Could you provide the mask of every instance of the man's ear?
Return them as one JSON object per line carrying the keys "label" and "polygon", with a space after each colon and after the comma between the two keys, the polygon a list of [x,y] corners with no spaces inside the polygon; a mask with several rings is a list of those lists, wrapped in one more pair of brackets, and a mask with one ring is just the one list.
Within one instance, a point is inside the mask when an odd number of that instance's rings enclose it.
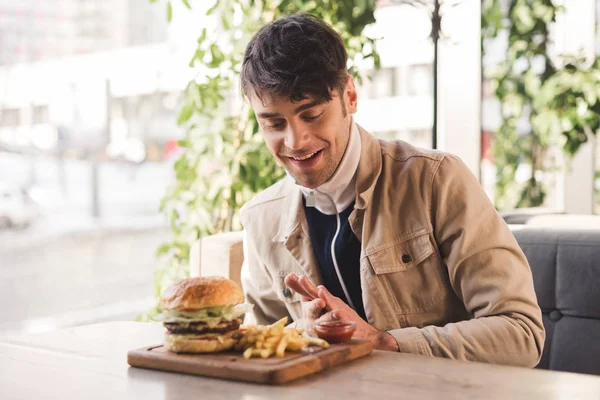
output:
{"label": "man's ear", "polygon": [[346,109],[349,114],[354,114],[357,110],[357,93],[353,78],[351,75],[348,75],[348,78],[345,89],[345,96],[344,96],[346,104]]}

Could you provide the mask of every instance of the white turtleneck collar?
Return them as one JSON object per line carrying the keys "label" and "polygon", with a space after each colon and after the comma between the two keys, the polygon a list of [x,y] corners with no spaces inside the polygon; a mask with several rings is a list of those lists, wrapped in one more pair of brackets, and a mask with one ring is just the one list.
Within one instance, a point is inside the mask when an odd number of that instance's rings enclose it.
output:
{"label": "white turtleneck collar", "polygon": [[356,173],[360,159],[361,153],[361,142],[357,124],[352,120],[351,125],[349,141],[343,157],[337,169],[331,178],[316,189],[310,189],[296,184],[307,200],[307,206],[311,206],[311,191],[314,196],[314,205],[322,214],[332,215],[343,211],[355,200],[356,194],[355,184],[356,180]]}

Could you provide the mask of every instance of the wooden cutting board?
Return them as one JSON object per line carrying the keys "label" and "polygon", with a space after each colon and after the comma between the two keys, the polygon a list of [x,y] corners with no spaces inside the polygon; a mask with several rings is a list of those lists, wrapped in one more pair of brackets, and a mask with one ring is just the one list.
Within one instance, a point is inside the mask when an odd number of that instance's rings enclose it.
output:
{"label": "wooden cutting board", "polygon": [[275,357],[266,359],[256,358],[245,360],[240,353],[230,352],[207,354],[177,354],[169,352],[161,345],[146,347],[128,352],[128,362],[131,366],[150,369],[199,375],[234,380],[238,380],[268,384],[280,384],[333,367],[372,353],[372,344],[368,341],[355,339],[343,344],[333,344],[327,349],[312,347],[302,352],[286,352],[284,358]]}

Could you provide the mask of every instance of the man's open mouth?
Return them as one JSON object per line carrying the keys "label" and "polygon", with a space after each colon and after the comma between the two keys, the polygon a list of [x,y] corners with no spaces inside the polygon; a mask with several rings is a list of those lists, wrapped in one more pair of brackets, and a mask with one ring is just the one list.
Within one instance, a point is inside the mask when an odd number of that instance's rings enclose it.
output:
{"label": "man's open mouth", "polygon": [[292,158],[294,160],[299,161],[303,161],[308,160],[317,156],[322,150],[322,149],[317,151],[306,155],[301,157],[289,157]]}

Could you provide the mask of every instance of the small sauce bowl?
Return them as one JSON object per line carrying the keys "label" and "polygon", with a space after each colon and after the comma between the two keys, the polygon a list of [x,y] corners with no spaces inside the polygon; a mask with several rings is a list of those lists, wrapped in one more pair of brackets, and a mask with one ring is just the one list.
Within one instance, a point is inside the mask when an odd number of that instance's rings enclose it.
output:
{"label": "small sauce bowl", "polygon": [[349,321],[342,320],[338,321],[332,321],[316,323],[312,326],[318,337],[330,343],[340,343],[349,341],[352,337],[357,327],[355,322]]}

